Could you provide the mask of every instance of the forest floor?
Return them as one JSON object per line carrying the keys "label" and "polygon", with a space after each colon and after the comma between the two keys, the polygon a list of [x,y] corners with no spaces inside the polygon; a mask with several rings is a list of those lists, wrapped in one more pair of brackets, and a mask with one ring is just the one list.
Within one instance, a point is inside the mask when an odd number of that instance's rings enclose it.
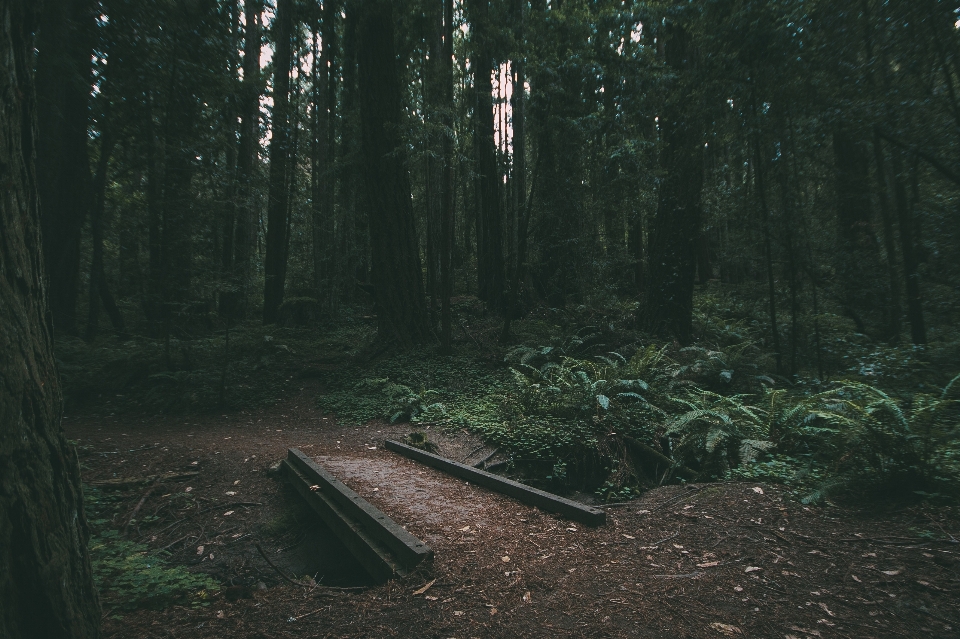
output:
{"label": "forest floor", "polygon": [[[175,605],[160,609],[124,610],[122,592],[103,594],[104,637],[229,637],[262,639],[288,637],[786,637],[960,637],[960,517],[955,509],[913,504],[804,506],[779,486],[748,483],[700,484],[657,488],[626,504],[609,507],[607,524],[595,529],[564,520],[385,451],[383,439],[405,437],[411,426],[372,422],[362,427],[341,425],[315,408],[316,391],[309,380],[274,407],[222,415],[136,417],[83,411],[65,417],[66,436],[77,441],[84,483],[176,473],[181,478],[162,483],[132,484],[115,491],[112,526],[154,550],[167,549],[171,562],[214,577],[224,588],[201,605]],[[435,550],[433,565],[379,587],[368,584],[335,541],[317,525],[269,467],[285,456],[288,446],[301,449]],[[442,455],[461,460],[487,453],[473,435],[427,431]],[[300,585],[290,585],[262,559],[257,543],[285,575],[298,575]]]}

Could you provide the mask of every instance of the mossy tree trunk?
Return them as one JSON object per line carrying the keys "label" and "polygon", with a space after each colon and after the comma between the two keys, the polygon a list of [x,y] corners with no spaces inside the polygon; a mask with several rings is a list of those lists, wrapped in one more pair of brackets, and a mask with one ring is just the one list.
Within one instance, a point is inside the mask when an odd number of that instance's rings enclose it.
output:
{"label": "mossy tree trunk", "polygon": [[89,534],[83,511],[78,464],[60,426],[61,398],[53,351],[51,320],[46,295],[41,254],[37,183],[34,165],[37,151],[36,105],[32,83],[32,29],[35,17],[24,2],[0,4],[0,238],[0,603],[0,636],[6,638],[85,639],[99,635],[100,610],[86,546]]}

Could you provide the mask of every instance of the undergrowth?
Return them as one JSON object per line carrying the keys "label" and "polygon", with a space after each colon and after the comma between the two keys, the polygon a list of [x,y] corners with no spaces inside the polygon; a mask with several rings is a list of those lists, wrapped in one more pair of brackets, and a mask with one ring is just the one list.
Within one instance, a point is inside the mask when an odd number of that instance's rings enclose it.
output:
{"label": "undergrowth", "polygon": [[108,516],[116,513],[118,502],[114,495],[89,486],[84,486],[84,503],[92,533],[88,546],[96,585],[106,604],[115,610],[131,610],[139,608],[160,608],[174,604],[206,605],[210,592],[219,590],[219,584],[209,576],[191,573],[182,566],[170,565],[161,552],[153,551],[143,544],[123,538],[120,531],[112,527]]}

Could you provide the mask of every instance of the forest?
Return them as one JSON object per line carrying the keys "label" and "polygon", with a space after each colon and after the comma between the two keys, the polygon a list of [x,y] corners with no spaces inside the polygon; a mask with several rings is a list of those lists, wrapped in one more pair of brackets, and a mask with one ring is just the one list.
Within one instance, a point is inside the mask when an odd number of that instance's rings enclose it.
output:
{"label": "forest", "polygon": [[[960,2],[954,0],[349,0],[0,0],[0,637],[582,636],[956,637],[960,629],[960,264]],[[433,562],[380,585],[350,545],[297,497],[287,449],[307,455],[433,549]],[[421,467],[386,450],[393,440],[607,513],[603,527],[583,526]]]}

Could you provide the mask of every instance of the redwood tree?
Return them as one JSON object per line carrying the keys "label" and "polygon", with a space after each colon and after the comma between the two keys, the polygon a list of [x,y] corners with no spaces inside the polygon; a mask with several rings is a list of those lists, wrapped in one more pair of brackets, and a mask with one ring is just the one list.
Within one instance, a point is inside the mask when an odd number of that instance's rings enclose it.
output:
{"label": "redwood tree", "polygon": [[659,122],[661,141],[660,164],[663,171],[656,214],[650,225],[648,244],[649,260],[649,273],[645,288],[646,321],[648,328],[656,332],[672,334],[682,345],[692,341],[692,317],[695,268],[695,242],[700,232],[701,218],[701,193],[703,181],[703,138],[696,116],[691,87],[684,75],[689,74],[693,66],[694,49],[684,28],[676,23],[666,22],[664,30],[665,41],[663,45],[665,62],[679,76]]}
{"label": "redwood tree", "polygon": [[276,22],[276,53],[274,59],[273,105],[270,154],[268,212],[266,241],[263,321],[266,325],[276,322],[284,294],[289,240],[289,173],[291,169],[290,118],[289,93],[292,52],[293,7],[292,0],[278,0]]}
{"label": "redwood tree", "polygon": [[23,2],[6,2],[0,5],[0,174],[3,184],[0,194],[0,603],[0,636],[11,639],[42,637],[46,639],[96,637],[99,633],[100,610],[86,546],[89,534],[83,510],[77,457],[66,440],[61,427],[61,397],[53,350],[52,326],[48,310],[40,238],[40,219],[35,162],[38,144],[32,75],[34,13]]}
{"label": "redwood tree", "polygon": [[378,321],[378,339],[407,347],[430,340],[430,335],[408,174],[401,150],[402,97],[394,38],[393,4],[387,0],[366,0],[361,7],[359,64],[360,104],[363,168],[369,208],[373,279]]}

